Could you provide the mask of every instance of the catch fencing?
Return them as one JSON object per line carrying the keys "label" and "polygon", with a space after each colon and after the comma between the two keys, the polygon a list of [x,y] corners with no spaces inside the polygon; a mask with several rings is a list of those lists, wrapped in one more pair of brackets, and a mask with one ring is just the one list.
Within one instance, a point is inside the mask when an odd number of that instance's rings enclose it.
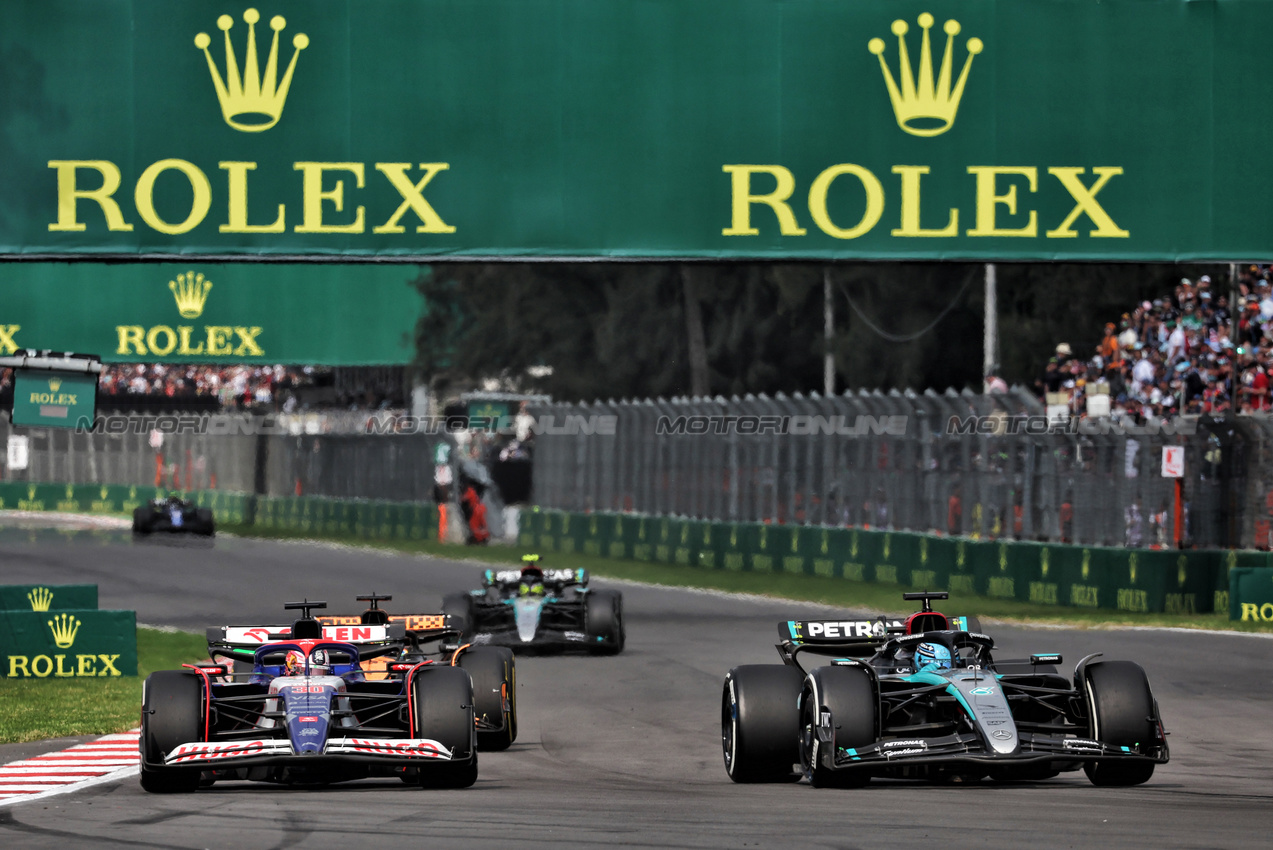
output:
{"label": "catch fencing", "polygon": [[1188,545],[1268,547],[1273,497],[1273,418],[1253,416],[1216,420],[1195,417],[1138,429],[1111,427],[1098,420],[1072,420],[1059,427],[1050,424],[1043,406],[1028,392],[1017,389],[1005,394],[848,392],[840,396],[752,396],[543,405],[532,411],[541,423],[551,416],[554,427],[535,436],[534,501],[541,506],[573,512],[626,512],[707,520],[907,530],[992,539],[1014,539],[1098,545],[1171,546],[1175,538],[1174,481],[1161,476],[1162,447],[1175,444],[1185,447],[1183,536]]}
{"label": "catch fencing", "polygon": [[435,445],[446,436],[425,434],[367,435],[364,429],[368,414],[323,416],[304,415],[263,420],[258,417],[175,414],[170,416],[118,417],[123,433],[89,432],[60,429],[13,428],[6,419],[0,419],[0,443],[8,443],[10,433],[27,437],[25,467],[0,466],[0,481],[110,485],[185,490],[218,490],[278,497],[296,495],[420,502],[433,501],[433,461]]}
{"label": "catch fencing", "polygon": [[[833,397],[791,396],[545,404],[532,409],[533,501],[540,506],[574,512],[618,512],[708,520],[933,532],[976,539],[1009,539],[1114,546],[1171,546],[1175,538],[1174,482],[1160,475],[1162,447],[1179,444],[1185,451],[1183,538],[1192,546],[1269,548],[1273,515],[1273,417],[1179,419],[1168,428],[1102,429],[1095,419],[1049,428],[1043,408],[1031,394],[1016,390],[1007,394],[855,392]],[[456,444],[455,435],[407,430],[367,434],[368,412],[274,417],[264,429],[259,417],[154,416],[144,428],[131,416],[123,433],[13,428],[0,418],[0,444],[14,434],[26,437],[25,468],[0,463],[0,481],[221,490],[276,497],[297,495],[432,502],[435,451],[440,441]]]}

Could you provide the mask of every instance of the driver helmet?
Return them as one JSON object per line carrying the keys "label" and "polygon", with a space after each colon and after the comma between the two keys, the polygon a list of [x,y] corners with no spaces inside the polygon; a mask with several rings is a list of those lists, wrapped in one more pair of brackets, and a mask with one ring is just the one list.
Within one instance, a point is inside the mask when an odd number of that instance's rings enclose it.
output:
{"label": "driver helmet", "polygon": [[948,669],[952,667],[951,651],[941,644],[926,641],[919,644],[914,653],[914,664],[917,671],[921,671],[936,669]]}
{"label": "driver helmet", "polygon": [[522,563],[519,592],[523,595],[532,594],[543,594],[544,590],[543,584],[544,576],[543,570],[539,564],[540,556],[536,554],[525,554],[522,559]]}
{"label": "driver helmet", "polygon": [[305,671],[305,657],[302,652],[295,650],[289,650],[286,655],[285,664],[285,674],[289,676],[295,676],[304,675]]}
{"label": "driver helmet", "polygon": [[323,649],[315,649],[310,656],[310,675],[315,676],[321,676],[330,675],[332,671],[329,654],[327,650]]}

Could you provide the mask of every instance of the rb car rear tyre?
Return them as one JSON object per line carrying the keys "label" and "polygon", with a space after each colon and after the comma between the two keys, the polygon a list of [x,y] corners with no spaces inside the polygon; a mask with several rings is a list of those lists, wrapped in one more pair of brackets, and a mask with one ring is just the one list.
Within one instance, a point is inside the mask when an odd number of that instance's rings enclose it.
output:
{"label": "rb car rear tyre", "polygon": [[788,782],[800,779],[793,767],[800,757],[799,744],[800,718],[798,704],[804,678],[798,669],[781,665],[745,665],[731,669],[724,682],[721,713],[723,753],[727,775],[737,783]]}
{"label": "rb car rear tyre", "polygon": [[418,770],[418,783],[422,788],[468,788],[477,781],[478,757],[475,734],[472,680],[466,671],[458,667],[439,667],[420,671],[412,680],[410,698],[413,718],[412,737],[436,740],[452,752],[452,761],[421,765]]}
{"label": "rb car rear tyre", "polygon": [[626,635],[623,617],[623,605],[621,593],[611,590],[596,590],[588,592],[586,602],[586,632],[593,641],[596,652],[609,655],[621,653],[624,647]]}
{"label": "rb car rear tyre", "polygon": [[[862,787],[870,781],[869,773],[857,770],[836,770],[826,765],[827,747],[832,755],[841,748],[855,748],[873,744],[876,739],[878,703],[870,675],[865,670],[849,667],[824,667],[813,670],[806,679],[801,697],[800,759],[804,774],[814,787]],[[830,745],[819,742],[817,732],[820,716],[824,710],[830,713],[833,735]]]}
{"label": "rb car rear tyre", "polygon": [[200,741],[203,737],[202,705],[204,698],[202,681],[193,674],[170,670],[153,672],[145,681],[140,741],[141,753],[140,784],[145,791],[153,793],[189,793],[198,789],[201,771],[197,769],[168,767],[163,766],[165,756],[181,744]]}
{"label": "rb car rear tyre", "polygon": [[501,726],[497,731],[476,731],[478,749],[490,751],[506,750],[514,741],[517,733],[516,717],[515,666],[514,653],[509,648],[481,646],[469,648],[460,654],[458,665],[470,674],[473,684],[475,718]]}
{"label": "rb car rear tyre", "polygon": [[[1144,745],[1156,738],[1155,704],[1146,674],[1138,664],[1125,661],[1106,661],[1091,664],[1086,669],[1087,687],[1092,738],[1113,746]],[[1091,782],[1098,786],[1134,786],[1148,781],[1153,775],[1155,764],[1149,761],[1116,760],[1085,762],[1084,771]]]}

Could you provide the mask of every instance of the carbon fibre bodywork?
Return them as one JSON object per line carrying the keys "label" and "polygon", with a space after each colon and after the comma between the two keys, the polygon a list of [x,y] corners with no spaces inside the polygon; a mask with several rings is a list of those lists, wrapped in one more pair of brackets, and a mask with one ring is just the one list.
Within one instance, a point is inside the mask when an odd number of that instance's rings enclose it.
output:
{"label": "carbon fibre bodywork", "polygon": [[[874,777],[928,779],[948,778],[1017,780],[1042,779],[1082,768],[1097,785],[1133,785],[1150,779],[1154,766],[1168,762],[1169,751],[1156,700],[1142,668],[1128,661],[1106,661],[1098,654],[1082,659],[1069,678],[1057,671],[1061,655],[1041,652],[1026,659],[996,660],[991,636],[967,630],[968,622],[932,612],[927,598],[945,598],[945,594],[907,594],[908,598],[925,597],[924,610],[901,623],[880,621],[789,621],[779,624],[778,654],[794,678],[788,679],[795,706],[747,714],[738,695],[762,667],[736,667],[727,678],[722,710],[722,733],[727,769],[736,781],[756,781],[751,766],[733,763],[749,753],[739,742],[763,740],[765,728],[790,727],[789,711],[799,715],[798,740],[790,751],[798,755],[803,774],[816,785],[860,784]],[[782,749],[775,743],[765,752],[772,780],[788,772]],[[921,643],[948,661],[916,667]]]}

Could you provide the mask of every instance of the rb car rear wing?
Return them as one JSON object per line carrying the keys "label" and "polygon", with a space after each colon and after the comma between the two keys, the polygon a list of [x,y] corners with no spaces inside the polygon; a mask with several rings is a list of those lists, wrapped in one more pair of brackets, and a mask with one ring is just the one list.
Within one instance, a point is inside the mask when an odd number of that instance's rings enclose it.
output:
{"label": "rb car rear wing", "polygon": [[[208,628],[206,634],[210,657],[215,660],[218,656],[238,661],[253,662],[256,649],[266,644],[293,640],[292,626],[274,625],[226,626]],[[323,623],[321,639],[355,645],[359,650],[359,657],[364,660],[400,650],[406,639],[406,629],[402,623],[391,623],[387,625],[343,624],[331,624]]]}

